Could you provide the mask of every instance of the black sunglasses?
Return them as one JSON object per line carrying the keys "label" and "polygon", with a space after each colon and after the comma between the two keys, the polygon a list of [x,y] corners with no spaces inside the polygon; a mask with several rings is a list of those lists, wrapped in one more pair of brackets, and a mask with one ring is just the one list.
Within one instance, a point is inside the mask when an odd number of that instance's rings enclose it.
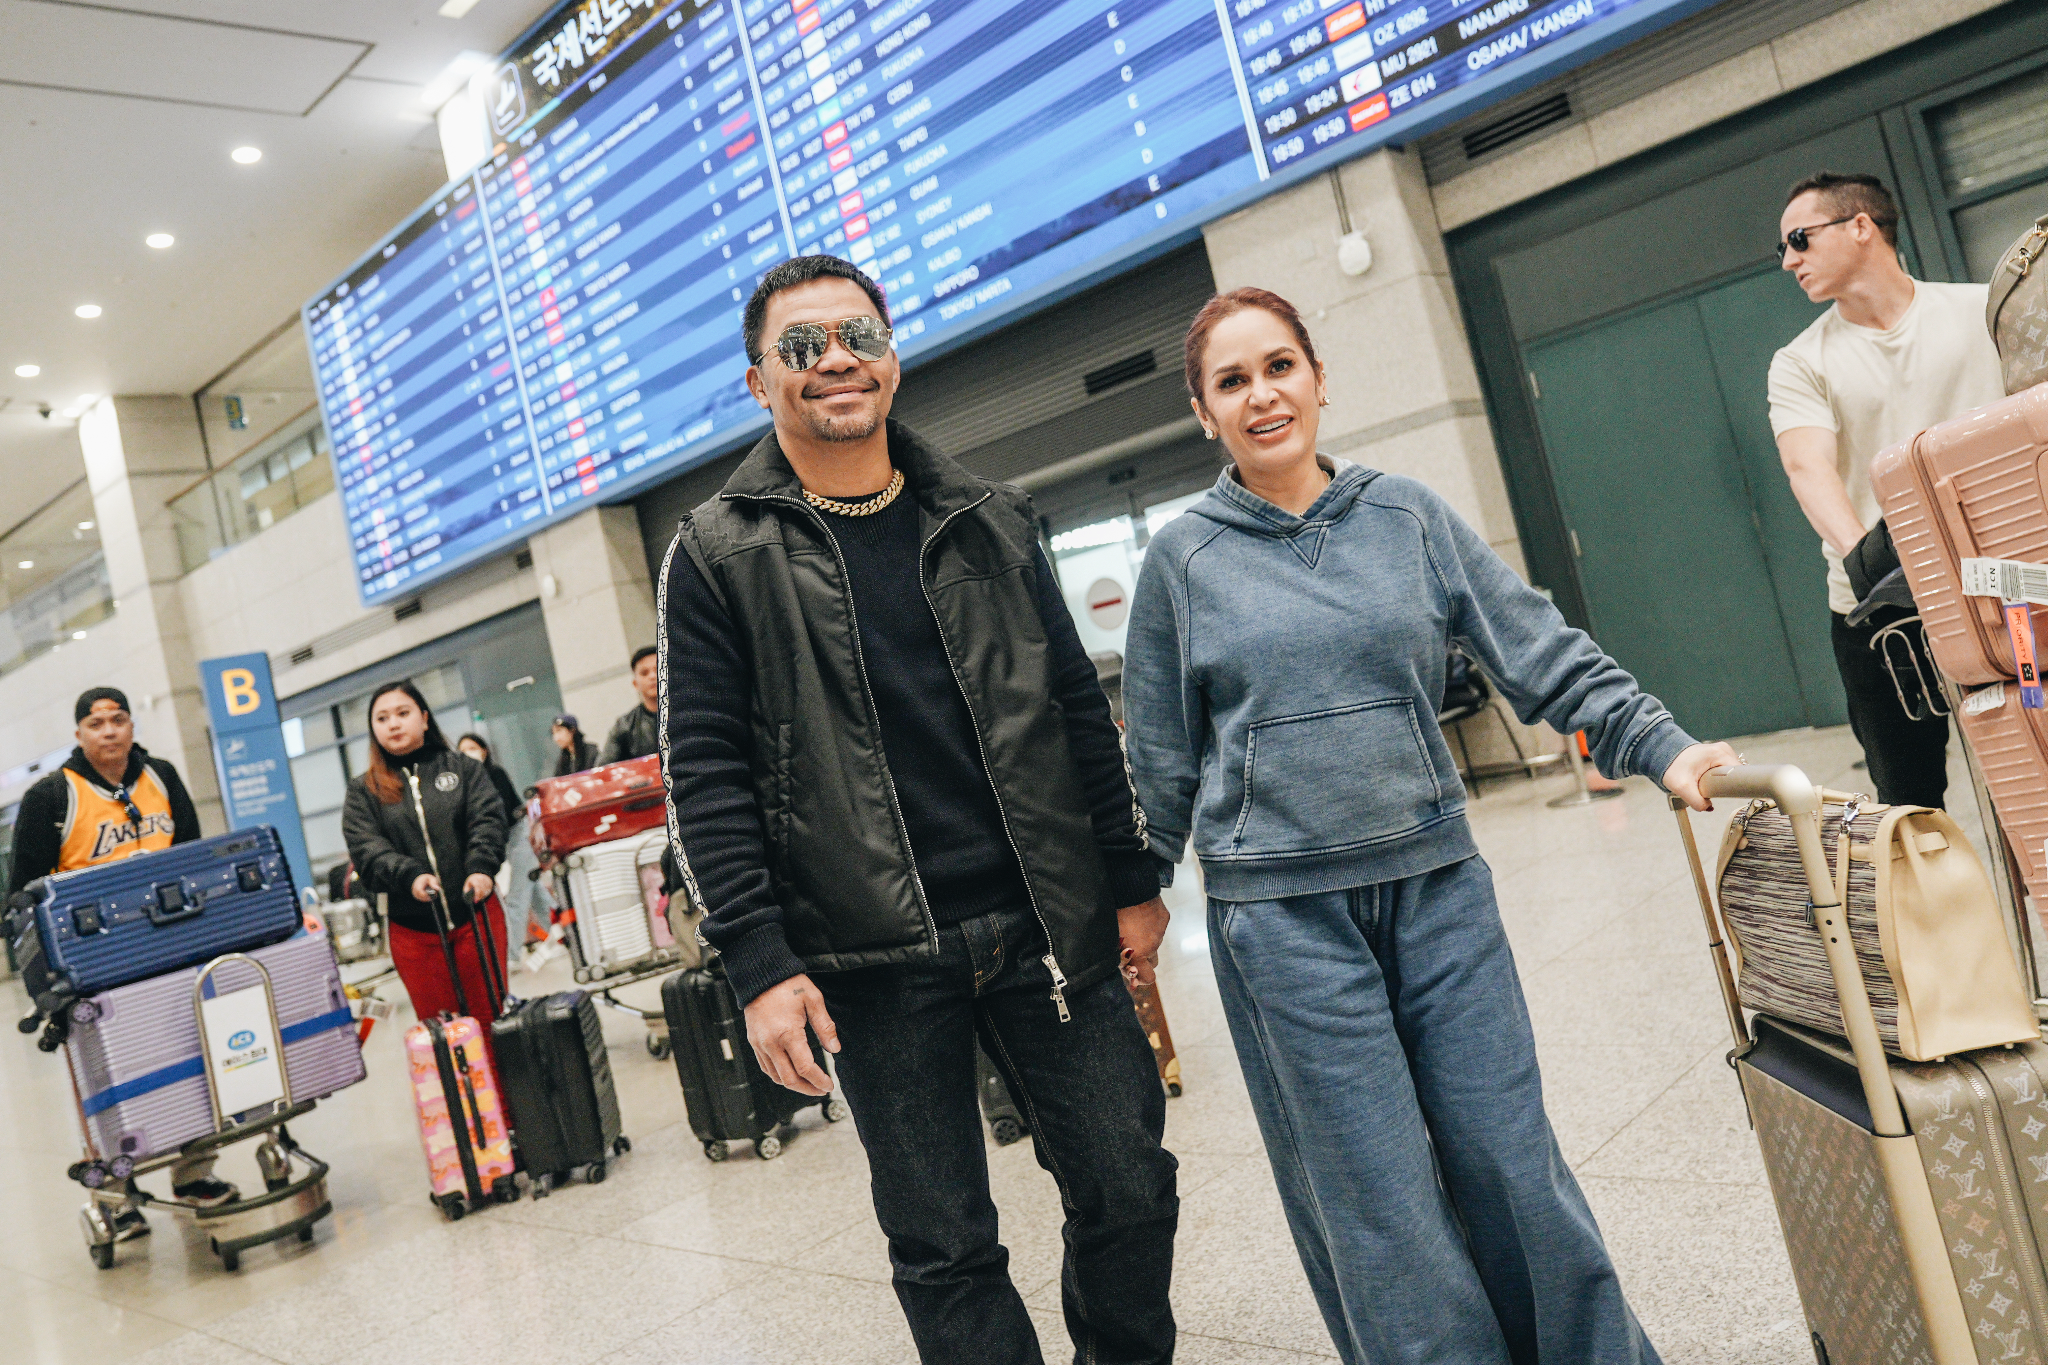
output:
{"label": "black sunglasses", "polygon": [[137,805],[133,800],[125,785],[116,788],[113,794],[115,800],[120,801],[131,824],[140,832],[143,821],[143,817]]}
{"label": "black sunglasses", "polygon": [[1861,215],[1861,212],[1827,222],[1793,229],[1787,233],[1785,239],[1777,243],[1777,257],[1781,261],[1788,248],[1804,253],[1810,246],[1810,234],[1827,227],[1850,222]]}
{"label": "black sunglasses", "polygon": [[[879,361],[889,353],[894,330],[873,316],[858,316],[830,323],[798,323],[785,329],[772,348],[787,368],[797,372],[807,371],[822,359],[834,334],[851,354],[864,361]],[[765,356],[765,352],[754,361],[757,365]]]}

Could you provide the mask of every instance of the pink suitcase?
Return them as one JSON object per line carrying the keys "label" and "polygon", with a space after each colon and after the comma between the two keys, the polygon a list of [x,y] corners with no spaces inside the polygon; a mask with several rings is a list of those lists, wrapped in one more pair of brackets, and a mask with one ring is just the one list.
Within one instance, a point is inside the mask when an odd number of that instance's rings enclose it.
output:
{"label": "pink suitcase", "polygon": [[1975,690],[1966,696],[1956,715],[1985,776],[1999,824],[2024,873],[2027,889],[2044,915],[2048,915],[2048,808],[2048,710],[2023,709],[2017,683],[2003,682]]}
{"label": "pink suitcase", "polygon": [[472,1018],[459,1016],[426,1020],[408,1031],[405,1042],[422,1142],[430,1174],[433,1201],[451,1221],[492,1199],[504,1201],[517,1198],[510,1130],[483,1033]]}
{"label": "pink suitcase", "polygon": [[[1871,476],[1924,625],[1935,662],[1948,677],[1966,686],[2013,677],[2013,651],[1995,599],[1963,596],[1959,587],[1960,561],[1971,557],[2048,563],[2048,385],[2040,385],[1935,426],[1875,457]],[[2035,608],[2035,631],[2042,638],[2048,614]]]}

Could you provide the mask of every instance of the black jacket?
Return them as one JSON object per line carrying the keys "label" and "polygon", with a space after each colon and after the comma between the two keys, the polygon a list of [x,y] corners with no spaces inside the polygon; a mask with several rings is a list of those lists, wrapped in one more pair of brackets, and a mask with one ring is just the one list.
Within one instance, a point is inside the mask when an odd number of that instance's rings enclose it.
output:
{"label": "black jacket", "polygon": [[[96,789],[111,796],[113,790],[77,746],[60,769],[47,774],[28,789],[19,805],[14,830],[9,890],[10,898],[30,881],[57,871],[63,836],[63,824],[70,806],[70,792],[62,770],[68,769],[83,776]],[[166,790],[174,827],[173,844],[182,843],[202,837],[196,810],[176,768],[170,761],[152,756],[139,743],[132,748],[123,784],[130,786],[141,777],[144,764],[154,771]]]}
{"label": "black jacket", "polygon": [[[771,435],[756,446],[722,491],[683,520],[664,567],[659,606],[665,773],[679,866],[693,899],[709,910],[701,932],[722,954],[742,1000],[797,971],[835,971],[935,954],[936,938],[876,722],[837,544]],[[1067,988],[1085,987],[1117,970],[1117,908],[1157,894],[1140,812],[1107,702],[1056,593],[1052,618],[1042,611],[1038,525],[1024,493],[971,475],[893,422],[889,447],[918,507],[925,593],[970,712],[1001,815]],[[670,690],[679,669],[691,679],[686,695]]]}
{"label": "black jacket", "polygon": [[554,773],[555,777],[569,776],[599,766],[600,762],[597,748],[579,734],[570,749],[559,749]]}
{"label": "black jacket", "polygon": [[[484,765],[460,752],[443,748],[421,755],[416,762],[419,785],[447,902],[456,924],[467,923],[470,911],[460,885],[473,872],[494,877],[505,856],[507,823],[503,805]],[[433,871],[409,790],[402,788],[400,800],[386,805],[369,789],[367,773],[350,782],[343,809],[342,832],[365,896],[386,893],[391,922],[422,932],[436,931],[432,908],[411,895],[415,878]]]}
{"label": "black jacket", "polygon": [[651,712],[636,700],[632,708],[617,718],[609,733],[602,755],[602,762],[606,764],[622,762],[659,753],[660,731],[658,712]]}

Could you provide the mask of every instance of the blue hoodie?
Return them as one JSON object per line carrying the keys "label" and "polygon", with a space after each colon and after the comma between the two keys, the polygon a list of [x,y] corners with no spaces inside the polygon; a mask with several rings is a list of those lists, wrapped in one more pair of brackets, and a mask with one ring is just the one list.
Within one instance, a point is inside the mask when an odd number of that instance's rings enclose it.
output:
{"label": "blue hoodie", "polygon": [[1129,753],[1156,856],[1176,864],[1192,831],[1210,895],[1229,902],[1274,899],[1408,878],[1474,855],[1462,783],[1437,721],[1449,647],[1456,644],[1528,722],[1539,717],[1564,734],[1584,729],[1601,772],[1660,777],[1680,751],[1695,742],[1633,678],[1519,577],[1430,488],[1416,481],[1319,456],[1335,476],[1305,515],[1295,516],[1242,487],[1228,468],[1205,497],[1151,539],[1134,598],[1124,683]]}

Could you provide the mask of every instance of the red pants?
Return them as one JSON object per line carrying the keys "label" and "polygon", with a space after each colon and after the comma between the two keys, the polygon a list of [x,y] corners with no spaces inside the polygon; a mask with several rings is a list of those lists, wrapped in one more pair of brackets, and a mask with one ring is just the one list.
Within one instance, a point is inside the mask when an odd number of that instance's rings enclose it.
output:
{"label": "red pants", "polygon": [[[389,924],[389,945],[394,966],[409,995],[417,1017],[423,1021],[438,1014],[462,1012],[438,935]],[[474,918],[454,931],[452,940],[468,1014],[481,1026],[488,1046],[491,1037],[490,1025],[497,1015],[498,993],[486,983]],[[502,969],[505,940],[504,915],[495,894],[483,906],[490,936],[498,950],[496,959]],[[501,971],[495,979],[504,980]]]}

